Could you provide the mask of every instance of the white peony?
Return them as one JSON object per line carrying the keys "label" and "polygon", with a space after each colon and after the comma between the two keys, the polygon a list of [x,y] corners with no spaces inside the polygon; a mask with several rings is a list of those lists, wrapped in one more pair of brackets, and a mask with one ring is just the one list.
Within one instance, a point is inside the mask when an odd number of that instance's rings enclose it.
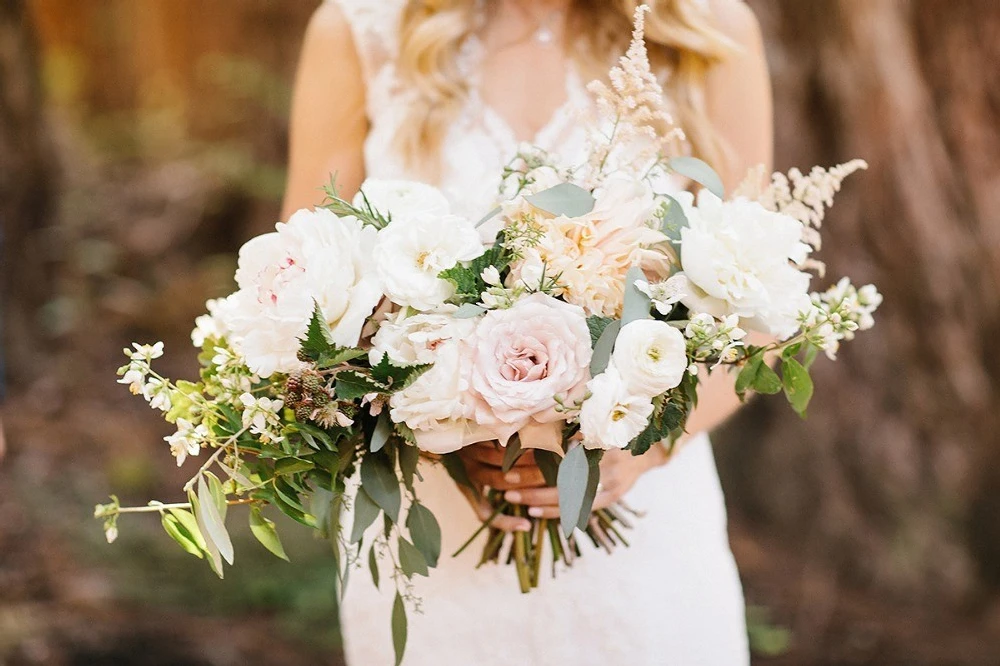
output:
{"label": "white peony", "polygon": [[231,342],[253,371],[263,377],[279,372],[291,372],[301,365],[296,358],[300,338],[305,332],[314,307],[318,303],[332,330],[334,343],[346,347],[357,346],[363,325],[383,296],[370,258],[376,242],[376,230],[351,217],[339,217],[325,209],[297,211],[286,223],[278,223],[277,231],[253,238],[240,249],[236,279],[239,289],[227,302],[222,312],[222,323],[231,334]]}
{"label": "white peony", "polygon": [[405,310],[395,314],[383,321],[371,341],[372,347],[369,353],[370,364],[377,365],[386,354],[394,364],[403,366],[434,363],[442,346],[453,341],[458,341],[471,334],[475,327],[475,321],[471,319],[457,319],[452,316],[457,306],[445,306],[438,312],[406,316]]}
{"label": "white peony", "polygon": [[449,202],[443,193],[433,186],[415,181],[368,179],[362,185],[353,202],[354,206],[363,210],[365,206],[365,198],[375,211],[384,216],[391,216],[392,221],[402,221],[422,214],[443,215],[450,213]]}
{"label": "white peony", "polygon": [[611,364],[604,372],[591,380],[587,385],[590,396],[584,401],[580,413],[580,425],[584,447],[592,449],[624,449],[646,428],[654,409],[651,398],[631,393],[622,377],[615,366]]}
{"label": "white peony", "polygon": [[659,395],[679,385],[688,364],[684,334],[663,321],[648,319],[630,322],[622,328],[615,343],[613,361],[630,393],[651,397]]}
{"label": "white peony", "polygon": [[786,339],[796,331],[798,314],[809,307],[809,275],[797,269],[793,264],[804,260],[810,248],[802,242],[802,224],[793,218],[767,210],[757,202],[741,199],[724,202],[705,189],[699,193],[696,206],[692,194],[684,192],[676,194],[690,225],[681,231],[681,264],[690,288],[682,302],[694,313],[703,312],[719,317],[737,313],[750,327]]}
{"label": "white peony", "polygon": [[474,224],[458,216],[424,213],[395,221],[379,232],[379,240],[374,252],[374,265],[387,295],[393,303],[423,311],[432,310],[441,305],[454,294],[454,284],[438,277],[440,272],[455,266],[460,262],[469,261],[481,255],[484,249]]}

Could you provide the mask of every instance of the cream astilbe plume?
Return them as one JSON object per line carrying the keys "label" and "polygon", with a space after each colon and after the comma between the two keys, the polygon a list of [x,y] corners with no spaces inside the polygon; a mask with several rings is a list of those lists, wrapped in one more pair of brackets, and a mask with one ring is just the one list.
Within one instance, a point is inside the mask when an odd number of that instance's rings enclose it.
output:
{"label": "cream astilbe plume", "polygon": [[651,68],[644,38],[645,14],[650,11],[649,5],[641,5],[635,11],[632,38],[629,48],[609,74],[609,84],[596,80],[588,84],[588,91],[594,94],[599,120],[611,124],[610,135],[600,135],[592,147],[590,165],[594,173],[602,173],[610,155],[617,146],[640,145],[649,153],[646,160],[636,160],[634,154],[630,161],[637,162],[655,160],[669,147],[684,139],[684,133],[676,124],[667,107],[663,90]]}

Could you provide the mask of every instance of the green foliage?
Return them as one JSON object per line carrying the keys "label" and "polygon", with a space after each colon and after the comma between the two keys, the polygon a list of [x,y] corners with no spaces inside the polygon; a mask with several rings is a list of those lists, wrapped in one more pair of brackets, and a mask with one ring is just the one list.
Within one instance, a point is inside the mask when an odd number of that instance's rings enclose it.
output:
{"label": "green foliage", "polygon": [[377,365],[371,367],[371,375],[374,380],[386,388],[382,392],[402,390],[412,384],[419,376],[430,368],[431,364],[401,366],[394,364],[386,353]]}
{"label": "green foliage", "polygon": [[351,370],[337,374],[334,390],[338,400],[349,401],[357,400],[371,393],[384,393],[389,387],[358,371]]}
{"label": "green foliage", "polygon": [[651,416],[648,426],[630,443],[630,449],[633,455],[641,455],[645,453],[654,445],[670,436],[671,433],[682,425],[684,414],[684,409],[675,403],[668,400],[659,403]]}
{"label": "green foliage", "polygon": [[557,482],[561,528],[567,538],[571,535],[580,519],[587,490],[589,475],[589,466],[585,450],[582,446],[576,446],[568,451],[559,466],[558,471]]}
{"label": "green foliage", "polygon": [[782,368],[782,382],[785,394],[790,404],[797,413],[804,418],[806,414],[806,410],[814,392],[814,386],[808,370],[794,358],[788,358],[783,361]]}
{"label": "green foliage", "polygon": [[601,450],[587,450],[586,454],[588,465],[588,478],[587,485],[577,523],[577,528],[581,530],[585,530],[589,521],[600,480],[600,469],[599,464],[605,452]]}
{"label": "green foliage", "polygon": [[[182,549],[200,559],[204,557],[205,544],[193,515],[186,511],[175,509],[161,513],[161,522],[165,531],[180,545]],[[181,514],[190,518],[190,522],[186,519],[182,520],[177,514]]]}
{"label": "green foliage", "polygon": [[428,576],[429,572],[428,563],[424,556],[418,548],[401,536],[398,537],[398,555],[400,568],[405,575],[410,579],[414,575]]}
{"label": "green foliage", "polygon": [[615,320],[606,325],[594,346],[590,367],[591,375],[596,376],[604,372],[609,364],[614,345],[622,325],[621,320]]}
{"label": "green foliage", "polygon": [[455,285],[455,293],[451,300],[458,304],[470,303],[475,305],[480,299],[480,294],[489,287],[481,277],[483,271],[491,266],[495,267],[498,271],[502,271],[510,264],[511,258],[509,251],[505,248],[499,238],[497,243],[485,251],[483,255],[474,259],[465,266],[460,264],[441,272],[438,277],[451,282]]}
{"label": "green foliage", "polygon": [[591,338],[591,342],[592,348],[596,346],[598,341],[606,328],[615,321],[613,318],[595,315],[591,315],[586,319]]}
{"label": "green foliage", "polygon": [[420,453],[418,448],[411,444],[398,440],[400,445],[397,447],[400,472],[404,485],[409,491],[413,492],[414,488],[414,477],[417,476],[417,469]]}
{"label": "green foliage", "polygon": [[343,348],[334,344],[332,332],[318,303],[314,301],[314,308],[304,338],[300,338],[300,354],[315,363],[319,369],[331,368],[366,355],[365,351],[355,348]]}
{"label": "green foliage", "polygon": [[705,162],[695,157],[683,156],[671,159],[667,164],[668,169],[693,181],[703,186],[721,199],[725,199],[725,191],[723,183],[717,172]]}
{"label": "green foliage", "polygon": [[755,351],[746,361],[736,380],[735,390],[742,398],[748,390],[753,390],[759,393],[771,395],[779,393],[782,389],[782,381],[774,371],[766,362],[762,351]]}
{"label": "green foliage", "polygon": [[373,524],[381,512],[381,508],[370,496],[362,486],[358,490],[354,500],[354,521],[350,537],[350,543],[359,543],[368,527]]}
{"label": "green foliage", "polygon": [[407,518],[406,525],[415,546],[420,552],[429,567],[436,567],[442,549],[442,537],[440,527],[432,512],[420,503],[415,502],[411,505]]}
{"label": "green foliage", "polygon": [[361,465],[361,479],[362,487],[375,503],[385,512],[386,516],[394,522],[398,522],[401,505],[401,493],[399,481],[390,463],[385,457],[371,453],[366,455]]}
{"label": "green foliage", "polygon": [[395,655],[395,666],[400,666],[405,652],[405,648],[407,640],[407,619],[404,601],[398,591],[394,600],[391,617],[392,637]]}
{"label": "green foliage", "polygon": [[773,624],[768,609],[760,606],[748,606],[746,610],[747,629],[751,653],[768,658],[778,657],[787,653],[791,646],[792,634],[787,628]]}
{"label": "green foliage", "polygon": [[674,198],[668,195],[662,195],[666,200],[666,204],[661,210],[661,230],[673,243],[679,243],[681,239],[681,231],[689,226],[689,222],[680,203]]}
{"label": "green foliage", "polygon": [[259,506],[252,506],[249,515],[249,519],[250,529],[253,535],[265,548],[276,556],[288,562],[288,558],[278,536],[274,522],[265,517]]}
{"label": "green foliage", "polygon": [[556,487],[558,480],[558,470],[562,459],[554,452],[542,449],[538,449],[534,451],[535,461],[548,487]]}
{"label": "green foliage", "polygon": [[393,431],[393,427],[387,411],[382,411],[377,419],[375,427],[372,433],[369,444],[369,450],[373,453],[380,451],[385,445]]}
{"label": "green foliage", "polygon": [[373,208],[363,191],[360,192],[362,199],[361,206],[356,206],[340,197],[336,180],[336,176],[332,176],[329,183],[322,188],[326,197],[320,207],[325,208],[339,216],[346,217],[355,217],[363,223],[381,229],[391,223],[391,217]]}
{"label": "green foliage", "polygon": [[650,317],[651,298],[636,287],[636,282],[646,280],[645,275],[638,266],[633,266],[627,273],[625,281],[624,299],[621,322],[622,327],[633,321],[646,319]]}
{"label": "green foliage", "polygon": [[508,472],[512,468],[523,453],[520,438],[517,436],[513,436],[504,448],[504,455],[501,468],[504,473]]}
{"label": "green foliage", "polygon": [[560,183],[550,188],[529,196],[525,199],[533,206],[554,216],[564,216],[572,218],[579,217],[591,213],[596,203],[592,193],[572,183]]}

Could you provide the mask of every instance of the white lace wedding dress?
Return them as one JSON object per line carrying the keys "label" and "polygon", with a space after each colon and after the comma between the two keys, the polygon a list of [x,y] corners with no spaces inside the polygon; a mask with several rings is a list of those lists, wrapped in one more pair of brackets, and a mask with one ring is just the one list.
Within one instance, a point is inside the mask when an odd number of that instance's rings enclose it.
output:
{"label": "white lace wedding dress", "polygon": [[[519,592],[513,567],[492,565],[477,569],[480,542],[455,559],[449,556],[479,525],[478,520],[445,471],[438,465],[422,464],[418,495],[443,525],[443,556],[429,578],[416,578],[415,589],[422,602],[422,613],[410,612],[405,666],[530,665],[617,666],[739,666],[749,663],[742,588],[728,543],[724,503],[708,437],[697,436],[667,465],[645,474],[628,494],[627,503],[646,513],[629,535],[631,547],[618,549],[611,556],[582,543],[587,553],[553,580],[544,566],[540,588],[525,596]],[[392,136],[406,104],[406,94],[397,84],[393,65],[398,17],[404,0],[335,0],[350,23],[366,79],[370,131],[365,148],[367,177],[402,178],[411,177],[392,148]],[[477,218],[494,205],[501,170],[516,150],[517,140],[508,125],[473,92],[442,146],[444,169],[441,185],[457,212]],[[366,572],[352,573],[340,615],[349,666],[382,666],[394,663],[389,617],[395,592],[383,563],[382,589],[377,591]],[[567,81],[566,102],[531,142],[572,163],[580,162],[584,146],[573,112],[589,102],[582,81],[572,72]],[[477,43],[469,42],[462,57],[471,80],[475,82]]]}

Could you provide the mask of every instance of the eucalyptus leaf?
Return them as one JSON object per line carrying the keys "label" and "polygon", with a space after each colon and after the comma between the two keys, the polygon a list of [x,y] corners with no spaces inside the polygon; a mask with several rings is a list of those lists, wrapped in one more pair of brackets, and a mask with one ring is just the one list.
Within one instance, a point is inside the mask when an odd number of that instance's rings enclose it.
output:
{"label": "eucalyptus leaf", "polygon": [[595,347],[602,334],[608,325],[615,321],[613,318],[595,315],[587,317],[587,323],[591,338],[591,344],[592,348]]}
{"label": "eucalyptus leaf", "polygon": [[501,207],[497,206],[488,213],[478,221],[476,222],[475,226],[478,228],[497,215],[502,211]]}
{"label": "eucalyptus leaf", "polygon": [[557,481],[561,529],[567,538],[571,536],[580,518],[589,478],[589,466],[584,448],[579,445],[567,452],[559,467]]}
{"label": "eucalyptus leaf", "polygon": [[276,531],[274,522],[265,517],[259,507],[253,506],[250,511],[249,517],[250,529],[255,538],[269,551],[276,556],[286,561],[289,561],[287,556]]}
{"label": "eucalyptus leaf", "polygon": [[370,441],[370,451],[373,453],[380,451],[385,445],[393,431],[393,426],[388,414],[388,410],[384,409],[378,416]]}
{"label": "eucalyptus leaf", "polygon": [[200,513],[198,524],[208,535],[218,548],[219,553],[226,562],[232,565],[234,558],[234,551],[232,543],[211,491],[205,481],[205,476],[203,475],[198,478],[197,489]]}
{"label": "eucalyptus leaf", "polygon": [[541,472],[547,486],[554,487],[557,485],[558,475],[558,471],[561,460],[560,456],[554,452],[542,449],[535,449],[534,454],[535,462]]}
{"label": "eucalyptus leaf", "polygon": [[379,587],[379,577],[378,560],[374,544],[369,551],[369,559],[368,564],[374,586],[377,590]]}
{"label": "eucalyptus leaf", "polygon": [[673,197],[669,195],[661,195],[667,200],[667,204],[661,224],[661,230],[672,242],[677,243],[681,242],[682,230],[689,226],[689,222],[681,204]]}
{"label": "eucalyptus leaf", "polygon": [[644,273],[638,266],[633,266],[627,273],[625,281],[624,299],[621,322],[622,327],[633,321],[646,319],[650,317],[651,298],[636,287],[636,282],[646,280]]}
{"label": "eucalyptus leaf", "polygon": [[398,447],[399,455],[399,465],[402,478],[405,487],[411,491],[414,489],[414,478],[418,476],[417,469],[419,462],[420,451],[414,444],[403,443]]}
{"label": "eucalyptus leaf", "polygon": [[395,666],[400,666],[404,656],[407,639],[407,619],[404,601],[398,590],[393,605],[391,616],[391,621],[392,637],[395,656]]}
{"label": "eucalyptus leaf", "polygon": [[550,188],[526,197],[527,201],[536,208],[556,216],[564,216],[572,218],[580,217],[593,211],[596,201],[590,192],[572,183],[561,183]]}
{"label": "eucalyptus leaf", "polygon": [[404,574],[411,579],[413,575],[429,576],[428,563],[420,550],[400,535],[398,539],[398,554],[400,567]]}
{"label": "eucalyptus leaf", "polygon": [[588,466],[588,480],[577,523],[577,528],[581,530],[585,530],[589,521],[593,505],[597,492],[597,488],[600,482],[600,469],[599,464],[605,451],[599,450],[587,450],[586,454]]}
{"label": "eucalyptus leaf", "polygon": [[501,468],[503,473],[509,472],[523,453],[520,437],[514,435],[508,442],[504,449],[504,455]]}
{"label": "eucalyptus leaf", "polygon": [[455,319],[469,319],[477,317],[488,311],[484,308],[478,305],[470,303],[465,303],[458,308],[452,315]]}
{"label": "eucalyptus leaf", "polygon": [[406,524],[415,547],[420,551],[429,567],[436,567],[441,553],[442,545],[441,529],[433,513],[424,505],[415,502],[411,506],[408,513]]}
{"label": "eucalyptus leaf", "polygon": [[376,519],[381,511],[381,509],[370,497],[363,487],[358,489],[357,493],[354,500],[354,521],[350,537],[350,543],[357,543],[361,541],[366,530]]}
{"label": "eucalyptus leaf", "polygon": [[667,164],[668,169],[693,181],[703,186],[721,199],[725,199],[725,190],[722,180],[716,171],[704,161],[694,157],[686,156],[672,158]]}
{"label": "eucalyptus leaf", "polygon": [[590,367],[591,375],[596,376],[604,372],[609,364],[614,345],[622,325],[620,320],[615,320],[605,327],[594,347]]}
{"label": "eucalyptus leaf", "polygon": [[399,482],[394,471],[384,457],[369,453],[364,459],[361,465],[361,479],[362,487],[365,491],[393,522],[398,522],[401,505],[401,494]]}
{"label": "eucalyptus leaf", "polygon": [[793,409],[801,416],[805,416],[806,410],[814,392],[814,385],[808,370],[794,358],[784,359],[782,367],[782,381],[785,394]]}

